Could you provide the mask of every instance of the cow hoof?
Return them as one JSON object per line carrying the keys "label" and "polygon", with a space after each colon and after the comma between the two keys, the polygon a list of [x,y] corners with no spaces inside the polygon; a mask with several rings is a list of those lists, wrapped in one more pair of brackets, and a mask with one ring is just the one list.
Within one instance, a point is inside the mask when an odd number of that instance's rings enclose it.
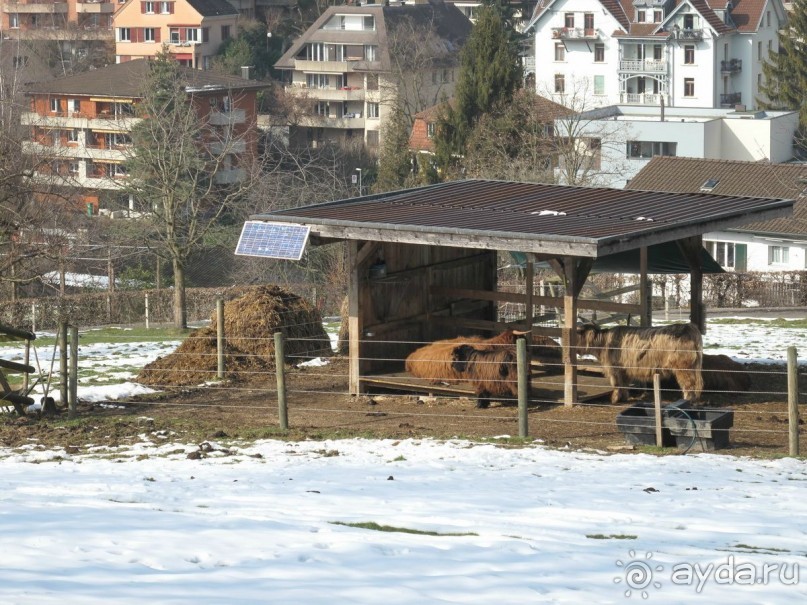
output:
{"label": "cow hoof", "polygon": [[485,401],[477,401],[476,404],[476,408],[481,409],[487,409],[489,406],[489,402]]}

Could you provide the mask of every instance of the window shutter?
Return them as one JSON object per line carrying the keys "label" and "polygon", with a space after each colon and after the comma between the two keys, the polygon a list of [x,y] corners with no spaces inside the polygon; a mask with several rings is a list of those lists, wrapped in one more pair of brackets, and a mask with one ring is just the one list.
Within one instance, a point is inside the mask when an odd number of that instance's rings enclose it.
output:
{"label": "window shutter", "polygon": [[161,28],[154,28],[154,42],[159,43],[161,39]]}
{"label": "window shutter", "polygon": [[741,243],[743,244],[737,243],[735,246],[735,271],[743,273],[747,271],[747,244]]}
{"label": "window shutter", "polygon": [[169,14],[174,14],[175,10],[175,3],[173,2],[169,2],[168,4],[169,10]]}
{"label": "window shutter", "polygon": [[143,28],[133,28],[131,32],[132,42],[143,42],[144,38]]}
{"label": "window shutter", "polygon": [[146,2],[142,1],[141,2],[141,14],[145,14],[146,12]]}

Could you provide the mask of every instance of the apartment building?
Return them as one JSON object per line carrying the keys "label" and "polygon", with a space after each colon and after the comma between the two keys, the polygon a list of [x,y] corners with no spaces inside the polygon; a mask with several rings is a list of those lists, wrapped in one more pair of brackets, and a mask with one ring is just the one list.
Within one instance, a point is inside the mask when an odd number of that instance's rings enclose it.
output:
{"label": "apartment building", "polygon": [[222,42],[237,34],[236,30],[239,12],[228,0],[129,0],[114,13],[114,32],[116,63],[122,63],[136,59],[153,57],[159,52],[163,44],[167,45],[172,56],[183,66],[205,70],[211,68],[213,58]]}
{"label": "apartment building", "polygon": [[[798,124],[798,113],[794,111],[748,110],[736,107],[729,109],[672,107],[663,108],[634,105],[617,105],[582,112],[574,121],[577,137],[598,140],[599,168],[599,180],[606,186],[621,188],[626,187],[633,177],[656,156],[776,163],[788,162],[794,158],[793,143]],[[563,132],[565,125],[562,121],[556,124],[556,132]]]}
{"label": "apartment building", "polygon": [[[410,116],[453,94],[459,62],[459,52],[473,26],[457,7],[441,0],[423,2],[396,6],[376,4],[330,7],[289,49],[274,66],[284,73],[286,93],[294,97],[305,110],[305,115],[295,124],[290,125],[290,139],[294,144],[315,146],[326,140],[343,142],[349,140],[363,141],[369,148],[377,148],[381,141],[384,122],[393,107],[405,104],[410,108]],[[420,55],[416,66],[405,55],[419,44],[425,46],[428,38],[434,46],[432,60]],[[407,43],[404,37],[407,31],[412,32]],[[431,29],[435,36],[427,35]]]}
{"label": "apartment building", "polygon": [[[34,178],[59,190],[63,196],[73,199],[77,207],[95,212],[109,200],[121,203],[117,197],[127,176],[125,163],[130,154],[132,128],[139,119],[136,115],[136,106],[143,97],[142,87],[149,69],[147,60],[134,60],[79,74],[32,85],[27,94],[30,100],[30,111],[22,115],[21,122],[31,130],[23,152],[34,154],[42,160]],[[237,77],[187,68],[182,68],[186,91],[191,97],[195,108],[208,129],[228,129],[230,139],[237,141],[232,147],[227,169],[218,171],[213,179],[222,184],[237,182],[245,176],[238,162],[244,155],[257,153],[257,133],[255,123],[257,108],[256,93],[267,85]],[[210,139],[222,140],[218,135]]]}
{"label": "apartment building", "polygon": [[764,60],[778,51],[777,33],[786,23],[786,13],[781,0],[736,0],[732,2],[714,2],[710,0],[540,0],[526,31],[532,34],[531,64],[537,92],[579,110],[616,104],[723,108],[743,104],[748,110],[757,107]]}

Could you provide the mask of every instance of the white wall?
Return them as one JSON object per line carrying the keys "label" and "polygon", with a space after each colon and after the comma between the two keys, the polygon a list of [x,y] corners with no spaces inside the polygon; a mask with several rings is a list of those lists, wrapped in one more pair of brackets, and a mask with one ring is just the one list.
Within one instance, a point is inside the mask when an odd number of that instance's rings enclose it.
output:
{"label": "white wall", "polygon": [[[759,272],[802,270],[807,269],[807,240],[782,240],[778,238],[767,238],[749,234],[725,231],[703,234],[703,241],[709,241],[728,242],[747,245],[747,271],[761,271]],[[769,246],[788,246],[789,258],[787,264],[769,264]]]}

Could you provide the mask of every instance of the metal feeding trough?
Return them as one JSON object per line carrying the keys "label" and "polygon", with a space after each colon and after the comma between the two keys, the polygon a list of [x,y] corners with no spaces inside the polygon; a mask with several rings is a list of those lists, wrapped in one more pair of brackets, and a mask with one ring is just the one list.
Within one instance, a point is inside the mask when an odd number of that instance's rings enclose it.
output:
{"label": "metal feeding trough", "polygon": [[[694,408],[688,400],[682,400],[662,407],[662,447],[677,446],[681,450],[710,451],[729,447],[729,430],[733,425],[733,409],[719,409]],[[619,413],[616,420],[618,429],[624,434],[628,443],[639,445],[656,445],[655,411],[654,404],[647,402],[639,402]]]}

